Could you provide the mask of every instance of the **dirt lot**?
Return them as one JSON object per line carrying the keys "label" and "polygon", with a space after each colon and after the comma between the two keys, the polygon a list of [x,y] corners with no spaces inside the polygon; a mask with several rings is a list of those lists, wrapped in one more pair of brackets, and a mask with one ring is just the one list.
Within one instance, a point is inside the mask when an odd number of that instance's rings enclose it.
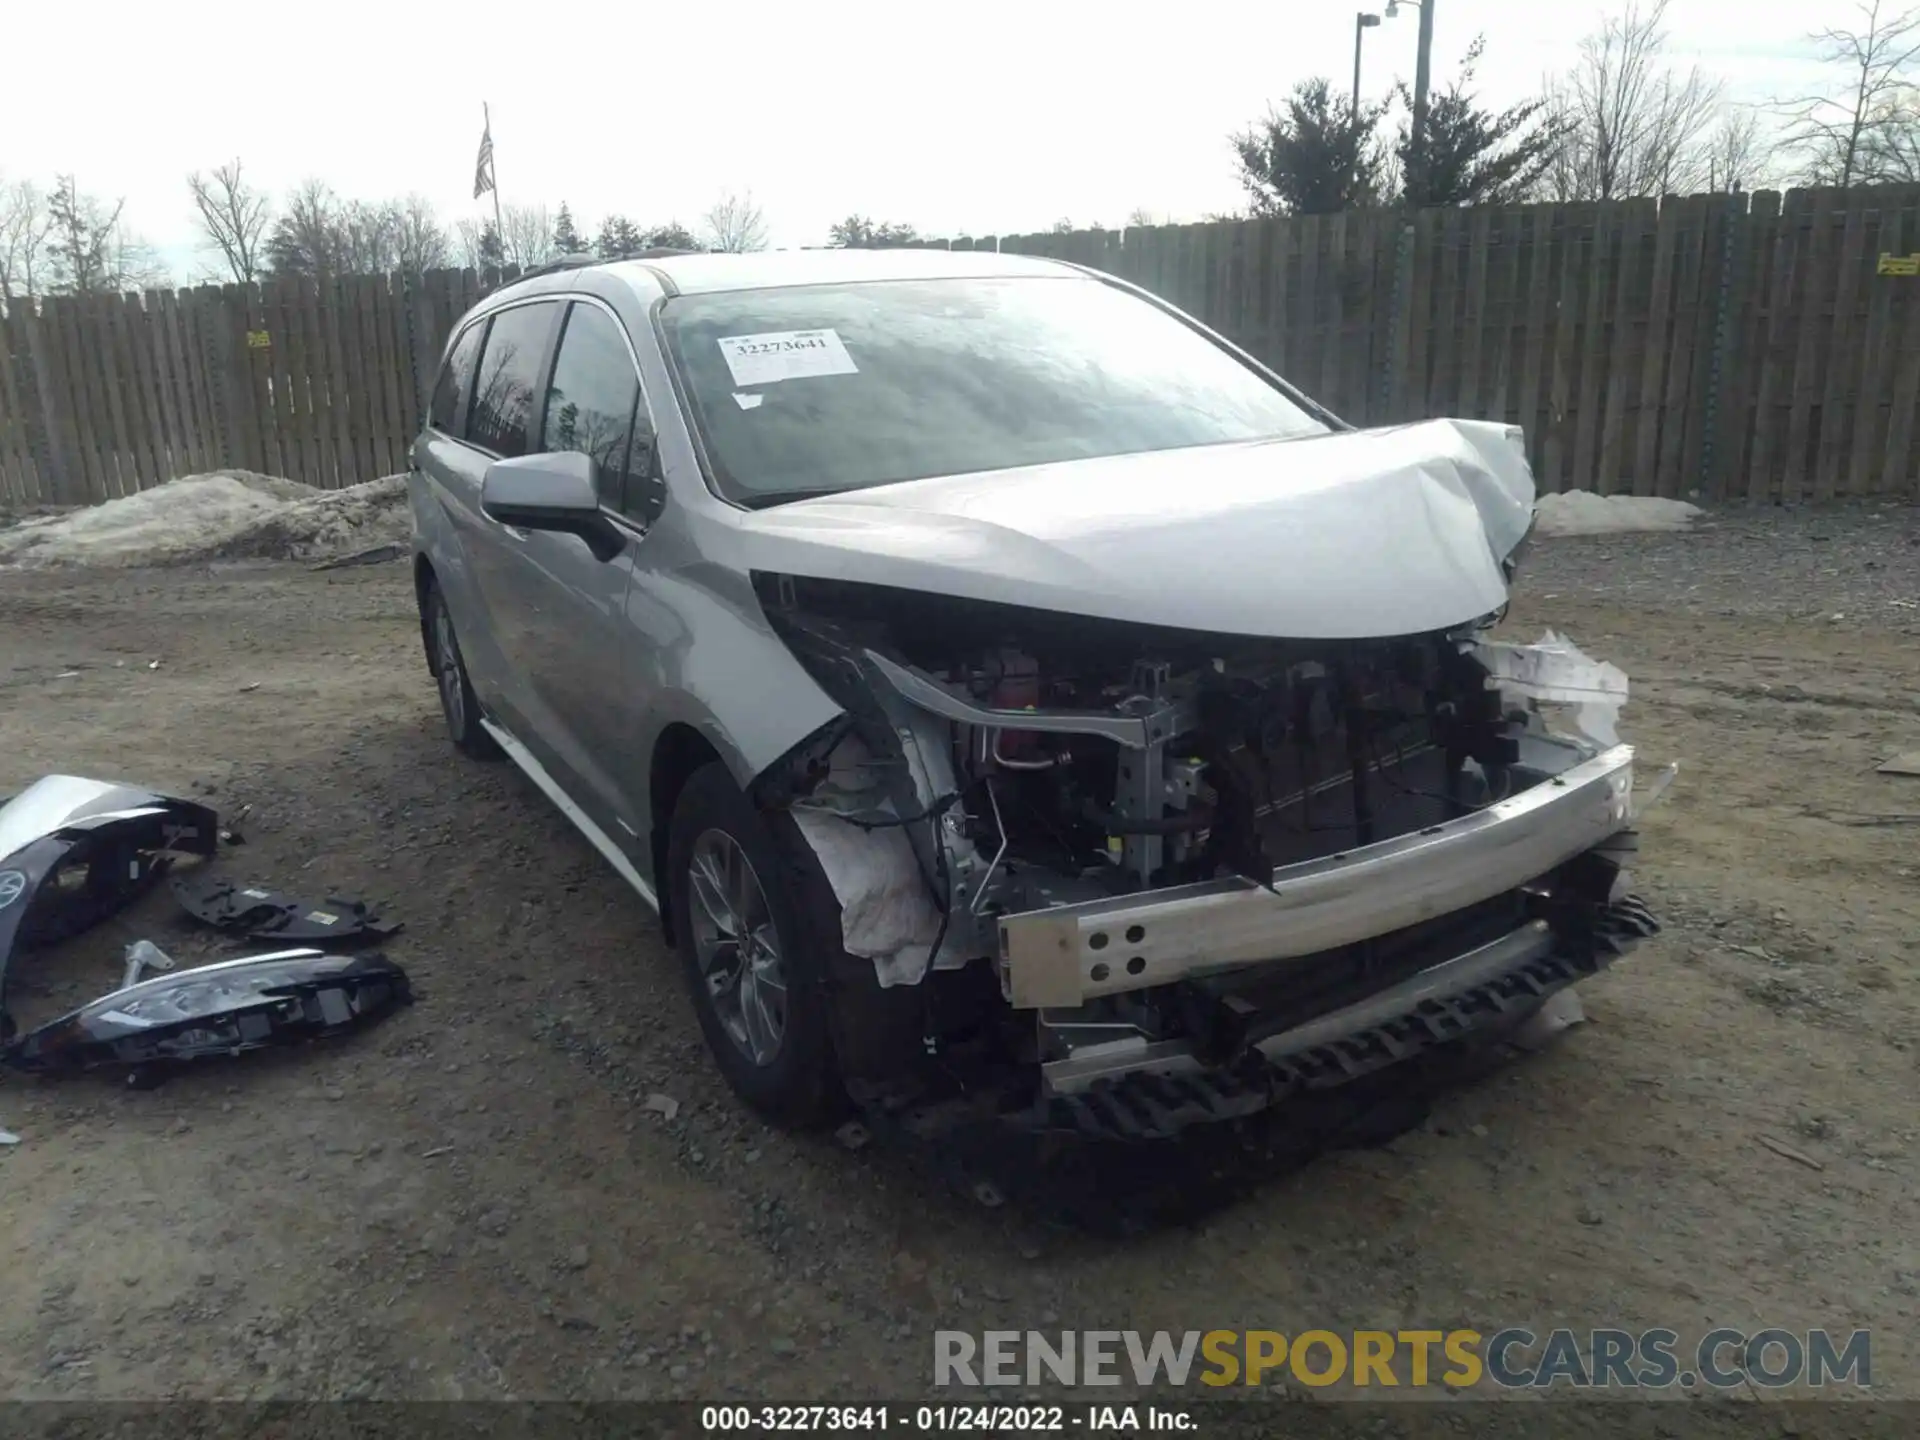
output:
{"label": "dirt lot", "polygon": [[[1725,521],[1697,535],[1549,542],[1536,551],[1514,628],[1561,627],[1633,675],[1629,736],[1683,776],[1647,825],[1642,884],[1669,931],[1584,991],[1590,1021],[1548,1052],[1445,1099],[1427,1123],[1383,1148],[1330,1155],[1204,1221],[1117,1244],[951,1196],[887,1152],[771,1133],[735,1106],[706,1061],[676,974],[642,905],[512,768],[464,762],[444,742],[401,565],[311,575],[299,566],[0,576],[0,794],[54,770],[130,778],[255,811],[228,869],[284,884],[384,897],[408,928],[389,948],[413,972],[422,1003],[362,1035],[330,1046],[207,1066],[148,1094],[99,1083],[0,1083],[0,1121],[23,1137],[0,1161],[0,1393],[16,1397],[913,1397],[927,1391],[933,1328],[1581,1326],[1872,1326],[1878,1392],[1920,1398],[1915,1011],[1920,828],[1867,821],[1920,810],[1920,783],[1872,773],[1891,752],[1920,748],[1920,516],[1895,511]],[[104,929],[16,966],[15,1007],[30,1022],[106,988],[126,940],[148,934],[187,957],[212,951],[179,927],[163,892]],[[645,1106],[654,1092],[680,1102],[671,1121]]]}

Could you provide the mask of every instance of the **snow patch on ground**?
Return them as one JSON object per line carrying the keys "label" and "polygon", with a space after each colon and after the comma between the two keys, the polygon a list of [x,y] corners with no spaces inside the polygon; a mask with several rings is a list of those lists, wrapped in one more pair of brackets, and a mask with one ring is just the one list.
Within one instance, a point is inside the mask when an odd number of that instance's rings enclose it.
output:
{"label": "snow patch on ground", "polygon": [[390,476],[334,492],[248,471],[228,470],[177,479],[127,497],[60,514],[27,519],[0,532],[0,565],[132,567],[246,558],[312,559],[332,557],[407,538],[409,526],[404,476]]}
{"label": "snow patch on ground", "polygon": [[1681,531],[1688,529],[1705,513],[1695,505],[1672,499],[1618,495],[1607,496],[1577,490],[1542,495],[1536,503],[1536,534],[1543,536],[1569,536]]}

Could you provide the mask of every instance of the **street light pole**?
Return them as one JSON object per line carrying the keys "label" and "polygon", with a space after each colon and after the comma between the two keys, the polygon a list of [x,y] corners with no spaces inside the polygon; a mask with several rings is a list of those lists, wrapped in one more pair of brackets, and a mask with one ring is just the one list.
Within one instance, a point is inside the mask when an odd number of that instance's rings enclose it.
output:
{"label": "street light pole", "polygon": [[1379,15],[1365,12],[1357,12],[1356,19],[1352,95],[1350,117],[1352,133],[1352,158],[1350,166],[1348,197],[1349,205],[1354,199],[1353,191],[1356,184],[1361,142],[1361,92],[1362,54],[1364,30],[1381,24]]}
{"label": "street light pole", "polygon": [[1364,29],[1380,25],[1380,18],[1377,14],[1358,12],[1356,16],[1352,95],[1352,114],[1357,126],[1360,104],[1362,65],[1362,53]]}
{"label": "street light pole", "polygon": [[1435,0],[1417,0],[1420,10],[1412,123],[1412,156],[1416,173],[1418,188],[1410,187],[1418,198],[1424,202],[1426,195],[1425,181],[1431,51],[1433,35],[1433,16]]}

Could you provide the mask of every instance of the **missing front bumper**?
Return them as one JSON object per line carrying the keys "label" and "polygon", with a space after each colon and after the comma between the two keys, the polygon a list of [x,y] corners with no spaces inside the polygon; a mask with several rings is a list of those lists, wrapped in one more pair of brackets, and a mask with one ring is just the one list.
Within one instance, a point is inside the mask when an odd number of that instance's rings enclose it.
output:
{"label": "missing front bumper", "polygon": [[1640,900],[1626,897],[1602,907],[1591,930],[1575,938],[1557,934],[1546,921],[1532,921],[1498,939],[1433,965],[1374,995],[1257,1040],[1235,1065],[1208,1067],[1183,1041],[1117,1042],[1082,1049],[1070,1057],[1041,1065],[1045,1126],[1116,1138],[1150,1138],[1173,1133],[1187,1125],[1252,1113],[1292,1092],[1340,1086],[1449,1042],[1502,1034],[1522,1021],[1550,997],[1592,976],[1660,930],[1658,923]]}
{"label": "missing front bumper", "polygon": [[1215,881],[1003,917],[998,927],[1003,991],[1015,1009],[1072,1008],[1100,996],[1153,987],[1245,964],[1305,957],[1384,935],[1513,890],[1629,828],[1633,812],[1633,748],[1620,744],[1475,814],[1366,847],[1277,869],[1269,890],[1238,880]]}

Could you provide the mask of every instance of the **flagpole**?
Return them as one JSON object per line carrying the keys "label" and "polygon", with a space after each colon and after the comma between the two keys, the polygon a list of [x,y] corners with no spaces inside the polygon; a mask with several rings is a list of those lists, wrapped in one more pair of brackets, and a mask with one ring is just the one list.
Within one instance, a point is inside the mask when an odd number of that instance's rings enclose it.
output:
{"label": "flagpole", "polygon": [[[493,182],[492,191],[494,199],[496,234],[504,248],[504,237],[497,180],[497,157],[494,153],[490,144],[489,158]],[[484,132],[491,143],[490,114],[487,103],[483,101],[483,120]]]}

